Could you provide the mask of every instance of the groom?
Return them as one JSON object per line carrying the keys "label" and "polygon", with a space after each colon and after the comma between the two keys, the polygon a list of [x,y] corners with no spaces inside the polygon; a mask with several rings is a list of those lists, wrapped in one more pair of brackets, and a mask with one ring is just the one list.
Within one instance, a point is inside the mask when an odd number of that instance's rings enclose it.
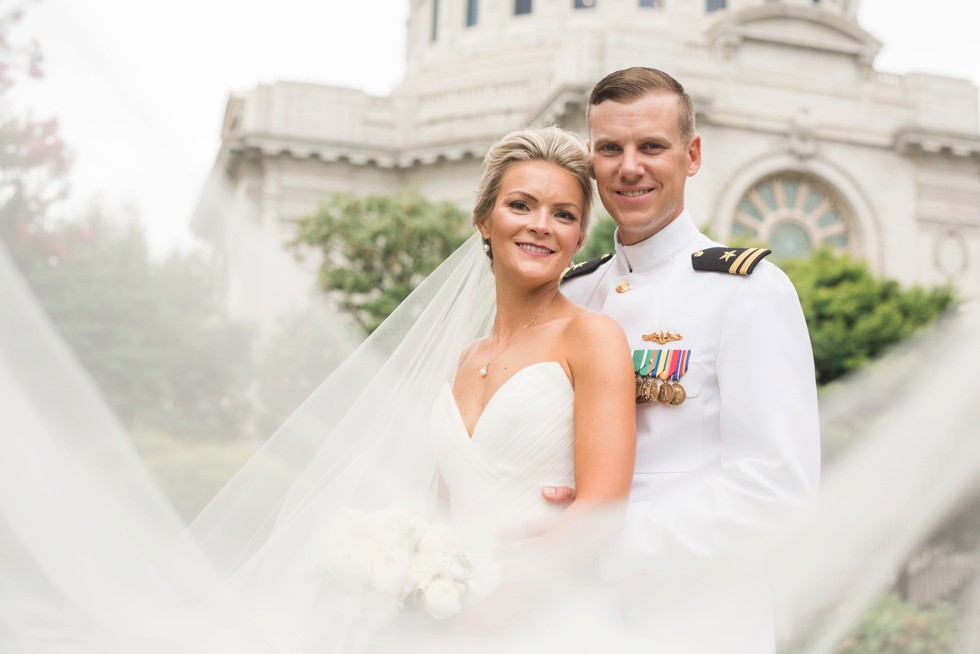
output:
{"label": "groom", "polygon": [[[764,260],[768,249],[721,247],[702,234],[684,204],[685,183],[701,166],[701,136],[695,133],[694,104],[679,82],[660,70],[634,67],[609,74],[595,86],[589,98],[587,117],[594,174],[602,203],[618,225],[614,254],[569,270],[563,290],[572,300],[615,317],[627,333],[637,372],[637,459],[626,529],[604,572],[613,579],[649,575],[648,591],[623,607],[634,628],[672,628],[687,633],[698,651],[759,653],[774,651],[773,623],[763,575],[744,566],[710,567],[753,539],[780,515],[815,498],[819,477],[819,434],[813,359],[804,317],[793,285],[776,266]],[[571,488],[545,488],[546,499],[561,503],[573,498]]]}

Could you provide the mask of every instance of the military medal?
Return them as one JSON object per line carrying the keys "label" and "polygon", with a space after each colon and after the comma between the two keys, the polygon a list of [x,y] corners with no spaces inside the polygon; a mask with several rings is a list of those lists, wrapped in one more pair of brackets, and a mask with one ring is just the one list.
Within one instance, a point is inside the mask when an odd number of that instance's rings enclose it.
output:
{"label": "military medal", "polygon": [[674,397],[674,390],[671,384],[667,383],[666,379],[667,375],[666,373],[662,373],[662,383],[661,383],[657,400],[663,404],[670,404]]}
{"label": "military medal", "polygon": [[685,401],[687,393],[678,381],[687,371],[690,359],[691,350],[634,350],[632,354],[636,376],[635,397],[637,404],[646,404],[655,401],[665,405],[677,406]]}
{"label": "military medal", "polygon": [[669,403],[673,395],[673,391],[666,382],[667,377],[669,373],[668,368],[671,358],[671,350],[654,350],[650,370],[650,376],[661,381],[659,388],[652,398],[664,404]]}
{"label": "military medal", "polygon": [[638,350],[633,352],[633,361],[636,374],[636,394],[635,399],[637,404],[646,404],[656,400],[659,395],[659,388],[655,375],[657,360],[657,351],[651,350]]}
{"label": "military medal", "polygon": [[684,388],[679,383],[675,381],[671,385],[674,391],[674,395],[670,403],[670,404],[675,406],[683,403],[686,398],[686,392]]}
{"label": "military medal", "polygon": [[658,389],[656,379],[649,377],[644,377],[639,379],[637,385],[636,400],[637,404],[646,404],[654,400],[658,394]]}
{"label": "military medal", "polygon": [[679,382],[679,378],[687,372],[690,360],[690,350],[675,350],[676,362],[673,362],[674,357],[672,357],[672,362],[670,380],[673,391],[673,395],[670,401],[670,405],[677,406],[684,402],[687,396],[686,391]]}

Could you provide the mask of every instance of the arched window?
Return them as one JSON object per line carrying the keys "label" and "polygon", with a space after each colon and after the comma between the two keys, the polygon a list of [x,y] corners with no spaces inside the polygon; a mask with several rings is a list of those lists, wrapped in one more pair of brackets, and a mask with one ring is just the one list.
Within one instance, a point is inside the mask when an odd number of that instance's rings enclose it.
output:
{"label": "arched window", "polygon": [[478,0],[467,0],[466,27],[477,25],[478,20]]}
{"label": "arched window", "polygon": [[773,175],[759,182],[743,196],[736,209],[731,234],[767,244],[777,258],[804,257],[818,247],[829,246],[839,250],[850,250],[855,247],[851,216],[837,192],[824,182],[803,174],[786,172]]}
{"label": "arched window", "polygon": [[527,14],[531,13],[532,9],[532,0],[515,0],[514,11],[515,15]]}
{"label": "arched window", "polygon": [[726,8],[726,0],[707,0],[706,5],[706,11],[711,12],[724,9]]}
{"label": "arched window", "polygon": [[596,0],[573,0],[573,5],[575,9],[590,9],[596,7]]}

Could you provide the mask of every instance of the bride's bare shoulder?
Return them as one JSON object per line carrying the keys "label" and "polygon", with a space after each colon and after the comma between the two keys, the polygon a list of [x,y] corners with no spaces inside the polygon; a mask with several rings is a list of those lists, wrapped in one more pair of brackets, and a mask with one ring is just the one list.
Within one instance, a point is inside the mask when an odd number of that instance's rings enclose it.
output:
{"label": "bride's bare shoulder", "polygon": [[566,332],[567,337],[573,340],[582,340],[591,341],[595,339],[602,339],[611,338],[616,340],[625,339],[625,335],[622,328],[617,321],[604,313],[587,309],[579,306],[580,311],[574,314],[567,323]]}
{"label": "bride's bare shoulder", "polygon": [[568,321],[564,334],[563,343],[566,359],[574,379],[578,382],[575,388],[582,388],[581,384],[587,385],[593,381],[616,379],[625,382],[632,380],[632,364],[626,336],[621,326],[612,318],[601,312],[584,309]]}
{"label": "bride's bare shoulder", "polygon": [[602,312],[593,310],[565,298],[567,305],[566,311],[569,318],[567,325],[567,329],[573,330],[603,330],[622,331],[620,326],[613,318]]}

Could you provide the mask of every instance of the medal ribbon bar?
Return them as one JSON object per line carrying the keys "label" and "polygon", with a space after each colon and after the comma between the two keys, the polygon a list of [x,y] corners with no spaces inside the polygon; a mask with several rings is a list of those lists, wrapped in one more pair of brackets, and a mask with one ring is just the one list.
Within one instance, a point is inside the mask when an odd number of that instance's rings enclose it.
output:
{"label": "medal ribbon bar", "polygon": [[687,372],[690,360],[691,350],[633,350],[632,355],[635,372],[641,377],[652,377],[677,381]]}

